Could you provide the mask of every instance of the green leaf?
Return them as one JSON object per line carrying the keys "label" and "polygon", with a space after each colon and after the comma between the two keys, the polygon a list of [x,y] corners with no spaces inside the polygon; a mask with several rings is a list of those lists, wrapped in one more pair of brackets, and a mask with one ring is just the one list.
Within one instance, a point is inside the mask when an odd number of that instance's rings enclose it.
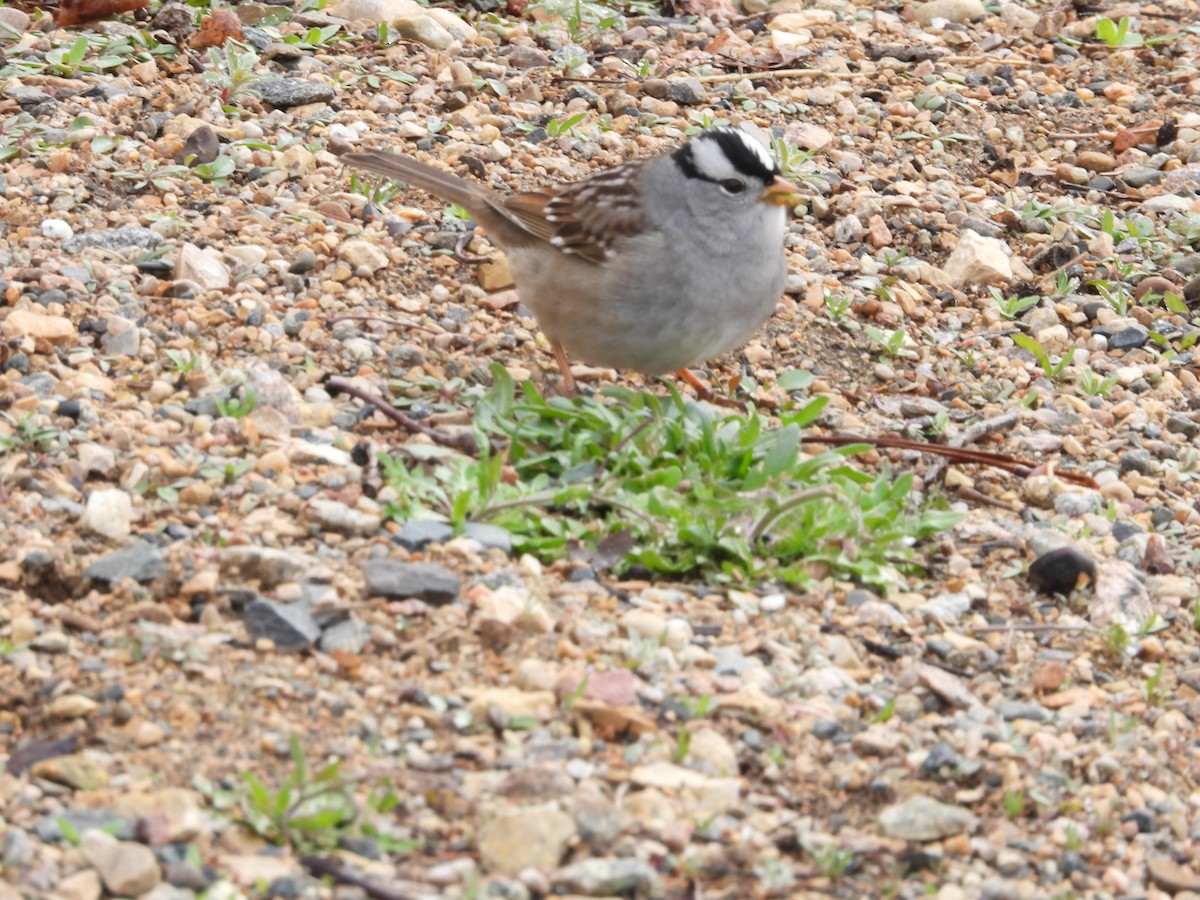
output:
{"label": "green leaf", "polygon": [[787,372],[780,376],[777,383],[784,390],[789,392],[808,389],[816,378],[811,372],[799,369],[795,369]]}
{"label": "green leaf", "polygon": [[86,56],[89,46],[88,41],[86,36],[80,36],[73,44],[64,58],[64,62],[72,68],[77,68]]}

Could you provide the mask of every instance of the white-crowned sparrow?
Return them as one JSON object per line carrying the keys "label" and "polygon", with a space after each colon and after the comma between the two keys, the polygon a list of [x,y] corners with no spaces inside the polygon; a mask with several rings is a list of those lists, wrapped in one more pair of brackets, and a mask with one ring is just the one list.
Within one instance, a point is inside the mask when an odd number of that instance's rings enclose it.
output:
{"label": "white-crowned sparrow", "polygon": [[518,294],[551,342],[568,390],[575,389],[565,353],[591,364],[655,374],[678,370],[710,359],[745,343],[773,311],[785,284],[786,207],[797,202],[796,186],[785,180],[768,151],[751,135],[735,128],[717,127],[702,131],[670,154],[629,161],[573,183],[506,196],[401,155],[384,152],[343,153],[346,163],[412,184],[465,208],[507,256]]}

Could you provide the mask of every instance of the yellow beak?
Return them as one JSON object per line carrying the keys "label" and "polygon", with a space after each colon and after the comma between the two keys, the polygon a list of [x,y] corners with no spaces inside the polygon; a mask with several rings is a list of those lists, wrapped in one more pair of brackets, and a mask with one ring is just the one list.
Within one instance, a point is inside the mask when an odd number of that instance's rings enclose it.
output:
{"label": "yellow beak", "polygon": [[795,185],[780,176],[776,176],[773,182],[767,186],[760,197],[760,201],[768,204],[782,206],[793,206],[800,202],[801,197]]}

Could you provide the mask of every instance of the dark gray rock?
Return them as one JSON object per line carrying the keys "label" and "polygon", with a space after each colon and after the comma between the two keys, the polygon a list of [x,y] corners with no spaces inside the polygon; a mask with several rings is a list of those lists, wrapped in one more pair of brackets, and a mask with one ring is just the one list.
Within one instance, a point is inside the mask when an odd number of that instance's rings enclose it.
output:
{"label": "dark gray rock", "polygon": [[295,649],[310,646],[321,637],[321,631],[305,603],[281,604],[260,597],[246,606],[244,614],[244,621],[252,640],[269,639],[280,649]]}
{"label": "dark gray rock", "polygon": [[1130,450],[1122,455],[1120,463],[1120,469],[1122,473],[1131,471],[1146,475],[1150,475],[1152,460],[1150,452],[1145,449],[1139,448]]}
{"label": "dark gray rock", "polygon": [[512,550],[512,539],[510,533],[501,527],[484,523],[467,523],[463,530],[463,536],[478,541],[485,549],[498,549],[506,554],[510,554]]}
{"label": "dark gray rock", "polygon": [[707,93],[702,83],[692,76],[670,82],[668,89],[668,97],[681,105],[694,105],[704,103],[707,99]]}
{"label": "dark gray rock", "polygon": [[368,561],[363,568],[368,595],[392,599],[415,598],[433,605],[444,605],[458,598],[461,584],[457,575],[440,565],[432,563],[404,563],[386,559]]}
{"label": "dark gray rock", "polygon": [[84,578],[107,585],[115,584],[127,578],[140,583],[147,583],[166,573],[167,567],[159,548],[144,541],[139,541],[129,547],[106,556],[86,568],[83,573]]}
{"label": "dark gray rock", "polygon": [[259,82],[255,87],[262,100],[269,106],[278,109],[284,109],[314,103],[327,103],[334,99],[335,93],[332,87],[327,84],[295,78],[285,78],[275,80]]}
{"label": "dark gray rock", "polygon": [[940,774],[945,775],[950,775],[958,768],[962,760],[960,755],[947,741],[940,741],[931,748],[928,754],[921,764],[921,770],[925,775],[932,776]]}
{"label": "dark gray rock", "polygon": [[1133,325],[1111,336],[1108,340],[1108,346],[1110,350],[1123,350],[1141,348],[1149,339],[1149,334],[1146,328],[1140,325]]}
{"label": "dark gray rock", "polygon": [[1149,185],[1157,185],[1162,181],[1163,173],[1157,169],[1139,167],[1120,174],[1120,179],[1128,186],[1132,188],[1140,188]]}
{"label": "dark gray rock", "polygon": [[452,527],[444,523],[426,519],[417,519],[406,522],[399,532],[392,536],[392,540],[410,552],[421,550],[433,543],[443,543],[451,539],[454,533]]}
{"label": "dark gray rock", "polygon": [[220,148],[218,136],[212,127],[207,125],[202,125],[194,130],[185,142],[177,157],[178,163],[194,166],[211,163],[219,156]]}
{"label": "dark gray rock", "polygon": [[1194,439],[1200,432],[1200,423],[1180,413],[1172,413],[1168,415],[1167,428],[1168,432],[1182,434],[1189,439]]}

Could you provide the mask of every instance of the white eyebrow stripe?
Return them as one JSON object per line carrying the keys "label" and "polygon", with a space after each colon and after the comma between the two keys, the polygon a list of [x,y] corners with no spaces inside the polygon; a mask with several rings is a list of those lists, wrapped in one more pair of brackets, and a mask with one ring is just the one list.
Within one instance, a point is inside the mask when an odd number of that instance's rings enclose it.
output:
{"label": "white eyebrow stripe", "polygon": [[730,178],[742,176],[729,159],[717,140],[698,140],[693,143],[692,150],[693,163],[702,177],[714,181],[719,181]]}

